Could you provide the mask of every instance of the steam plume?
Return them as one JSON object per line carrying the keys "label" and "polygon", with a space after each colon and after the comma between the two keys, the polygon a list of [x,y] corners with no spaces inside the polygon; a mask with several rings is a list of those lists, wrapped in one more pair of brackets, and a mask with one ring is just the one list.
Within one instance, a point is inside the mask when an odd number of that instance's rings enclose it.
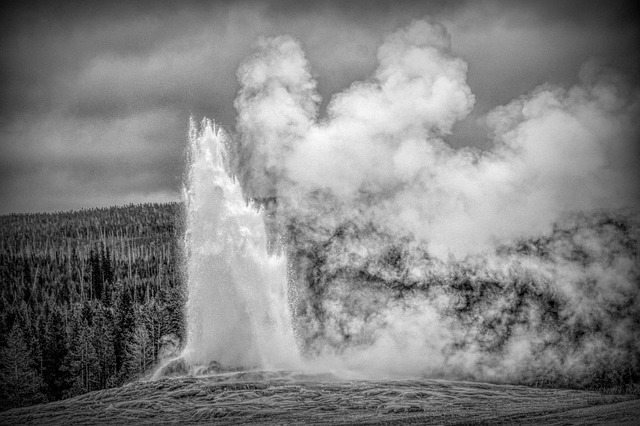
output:
{"label": "steam plume", "polygon": [[[493,150],[453,149],[445,141],[455,123],[470,114],[475,99],[467,84],[467,63],[451,54],[451,40],[443,25],[417,21],[387,37],[378,50],[379,66],[369,80],[356,83],[330,100],[326,118],[319,120],[317,87],[299,43],[287,36],[260,40],[256,54],[243,63],[238,73],[241,89],[237,98],[240,177],[252,198],[278,197],[275,228],[288,235],[302,301],[296,316],[308,352],[336,354],[352,367],[398,374],[456,375],[514,380],[525,377],[586,377],[603,368],[607,356],[617,365],[633,364],[630,375],[640,373],[638,322],[638,203],[638,95],[617,75],[587,63],[581,72],[579,84],[568,89],[544,85],[485,116],[494,144]],[[575,257],[575,252],[588,253],[585,258]]]}

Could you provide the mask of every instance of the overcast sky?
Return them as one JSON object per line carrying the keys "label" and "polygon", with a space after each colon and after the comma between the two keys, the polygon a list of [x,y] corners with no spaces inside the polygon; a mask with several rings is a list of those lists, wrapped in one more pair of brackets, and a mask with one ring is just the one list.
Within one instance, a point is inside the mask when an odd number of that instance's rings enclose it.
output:
{"label": "overcast sky", "polygon": [[321,2],[157,2],[80,2],[76,5],[40,6],[22,2],[20,7],[2,10],[0,21],[0,69],[2,80],[0,102],[0,213],[64,210],[140,202],[162,202],[180,199],[189,114],[199,119],[206,115],[231,129],[235,126],[234,99],[239,87],[235,73],[241,61],[250,55],[259,35],[290,34],[301,42],[325,105],[332,95],[371,75],[376,67],[376,50],[385,35],[415,19],[426,18],[444,24],[451,35],[453,53],[469,63],[468,83],[477,101],[470,116],[456,125],[447,142],[456,147],[469,145],[487,149],[491,146],[481,119],[487,112],[546,83],[568,87],[576,82],[582,64],[595,60],[627,77],[631,88],[638,86],[640,32],[632,1],[518,2],[511,1]]}

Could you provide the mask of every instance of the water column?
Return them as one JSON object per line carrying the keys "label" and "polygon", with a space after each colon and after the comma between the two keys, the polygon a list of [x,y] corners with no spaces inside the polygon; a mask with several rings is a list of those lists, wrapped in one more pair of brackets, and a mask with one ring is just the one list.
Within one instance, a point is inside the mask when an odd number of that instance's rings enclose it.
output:
{"label": "water column", "polygon": [[293,369],[298,366],[299,356],[293,332],[287,297],[286,257],[269,255],[267,251],[267,237],[262,212],[248,206],[243,197],[242,188],[229,171],[226,134],[206,118],[199,127],[192,120],[189,133],[190,167],[185,191],[187,222],[185,238],[186,270],[188,289],[187,316],[187,343],[182,356],[189,365],[205,365],[214,361],[229,367],[272,369]]}

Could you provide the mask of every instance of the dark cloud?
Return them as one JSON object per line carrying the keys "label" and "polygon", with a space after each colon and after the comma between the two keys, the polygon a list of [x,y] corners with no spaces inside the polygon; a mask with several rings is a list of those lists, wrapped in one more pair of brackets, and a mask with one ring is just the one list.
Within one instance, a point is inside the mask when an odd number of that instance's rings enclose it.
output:
{"label": "dark cloud", "polygon": [[189,114],[210,116],[230,128],[236,126],[233,103],[238,87],[236,71],[243,59],[250,55],[258,37],[287,33],[300,40],[312,68],[325,108],[332,95],[371,75],[376,66],[376,50],[385,35],[415,19],[427,16],[446,25],[452,37],[453,51],[469,63],[469,85],[476,96],[476,107],[469,117],[455,126],[450,144],[486,147],[489,143],[481,119],[486,112],[546,82],[568,86],[575,83],[580,66],[593,57],[623,73],[637,86],[639,22],[632,10],[633,2],[601,3],[597,2],[399,1],[302,2],[284,1],[260,2],[153,2],[64,2],[56,5],[24,3],[1,11],[0,24],[0,133],[2,212],[21,210],[46,210],[132,201],[139,195],[178,198]]}

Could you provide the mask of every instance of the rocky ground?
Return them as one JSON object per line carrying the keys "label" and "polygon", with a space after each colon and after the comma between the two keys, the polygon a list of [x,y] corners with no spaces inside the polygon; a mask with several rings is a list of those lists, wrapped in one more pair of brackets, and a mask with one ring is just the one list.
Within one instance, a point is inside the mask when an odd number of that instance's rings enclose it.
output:
{"label": "rocky ground", "polygon": [[165,378],[159,380],[136,382],[123,387],[94,392],[58,402],[0,412],[0,424],[165,424],[169,423],[190,424],[414,424],[636,424],[640,419],[640,398],[636,395],[606,395],[601,393],[570,390],[529,388],[521,386],[432,380],[374,381],[366,380],[341,381],[329,376],[298,375],[290,373],[237,372],[203,377]]}

